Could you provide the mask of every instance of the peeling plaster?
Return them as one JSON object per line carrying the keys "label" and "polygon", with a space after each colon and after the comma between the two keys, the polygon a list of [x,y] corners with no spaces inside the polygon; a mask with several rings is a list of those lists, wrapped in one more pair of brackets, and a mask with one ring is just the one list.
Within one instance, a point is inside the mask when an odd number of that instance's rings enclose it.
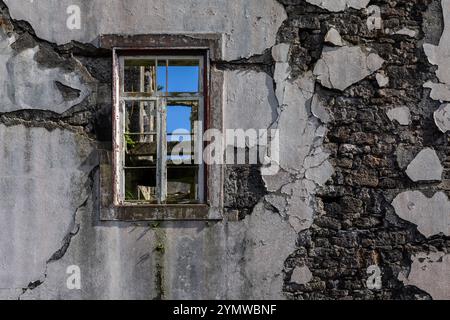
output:
{"label": "peeling plaster", "polygon": [[330,28],[325,37],[324,41],[330,44],[337,46],[343,46],[343,42],[341,37],[338,31],[334,28]]}
{"label": "peeling plaster", "polygon": [[[279,107],[278,111],[279,117],[272,127],[280,129],[280,167],[285,171],[296,177],[293,182],[282,185],[277,177],[267,177],[263,175],[263,179],[269,191],[281,189],[281,195],[267,195],[266,200],[276,208],[282,216],[287,218],[291,226],[297,233],[310,228],[314,219],[315,190],[326,183],[334,173],[334,169],[328,160],[329,154],[321,148],[326,129],[320,122],[318,118],[324,123],[330,121],[324,103],[315,92],[315,79],[311,72],[307,72],[294,80],[290,79],[290,69],[283,60],[276,64],[275,74],[276,94]],[[289,51],[284,46],[284,52]]]}
{"label": "peeling plaster", "polygon": [[[9,112],[24,109],[39,109],[62,113],[73,106],[80,103],[91,94],[91,90],[85,83],[81,75],[76,72],[66,72],[59,68],[46,68],[38,64],[35,57],[39,52],[39,47],[30,48],[17,53],[10,47],[15,41],[15,37],[7,37],[0,27],[0,113],[5,112]],[[58,87],[58,83],[79,91],[78,97],[65,97]]]}
{"label": "peeling plaster", "polygon": [[[271,47],[275,44],[277,31],[287,16],[283,6],[275,0],[237,0],[233,1],[221,0],[201,0],[197,1],[183,0],[156,0],[152,1],[130,0],[125,1],[113,0],[93,0],[89,1],[75,0],[62,0],[58,1],[46,0],[40,0],[24,4],[23,1],[6,0],[11,16],[15,19],[28,21],[39,37],[58,44],[68,43],[73,40],[85,43],[95,43],[96,38],[103,34],[147,34],[170,33],[219,33],[223,34],[225,60],[233,60],[258,54]],[[81,13],[81,28],[71,30],[66,27],[66,21],[69,16],[66,12],[69,5],[79,5]]]}
{"label": "peeling plaster", "polygon": [[384,60],[375,53],[370,53],[357,46],[353,47],[344,46],[344,47],[335,48],[331,47],[324,47],[321,58],[317,63],[314,69],[314,75],[316,75],[319,82],[324,86],[331,89],[337,89],[342,91],[346,89],[350,86],[362,80],[382,67]]}
{"label": "peeling plaster", "polygon": [[430,63],[438,66],[436,73],[439,83],[434,83],[429,81],[424,84],[424,87],[432,89],[430,95],[432,99],[443,102],[450,101],[450,74],[448,71],[450,64],[450,1],[446,0],[441,0],[441,4],[444,22],[444,29],[438,46],[428,43],[424,43],[423,47]]}
{"label": "peeling plaster", "polygon": [[434,119],[437,126],[441,132],[445,133],[450,130],[450,104],[444,104],[440,106],[440,107],[434,114]]}
{"label": "peeling plaster", "polygon": [[412,256],[412,265],[408,277],[401,273],[400,272],[398,279],[406,285],[415,286],[429,293],[434,300],[450,300],[450,254],[446,254],[441,252],[433,252],[431,253],[419,253],[416,255]]}
{"label": "peeling plaster", "polygon": [[315,183],[319,186],[324,186],[325,184],[334,173],[334,168],[328,160],[329,156],[329,153],[325,152],[321,147],[317,147],[309,156],[305,158],[304,167],[306,169],[305,174],[305,178]]}
{"label": "peeling plaster", "polygon": [[281,170],[280,170],[274,175],[263,175],[263,179],[266,186],[267,191],[271,192],[275,192],[279,190],[285,185],[291,182],[293,178],[290,174],[285,171]]}
{"label": "peeling plaster", "polygon": [[224,125],[226,129],[241,129],[245,130],[252,129],[268,129],[276,119],[277,115],[277,103],[274,91],[272,78],[263,72],[234,70],[224,72],[225,85],[226,89],[224,120]]}
{"label": "peeling plaster", "polygon": [[438,156],[437,157],[436,151],[430,148],[424,148],[415,158],[408,166],[406,172],[410,179],[415,182],[420,181],[442,181],[443,167]]}
{"label": "peeling plaster", "polygon": [[427,198],[421,191],[408,191],[402,193],[396,197],[392,203],[396,213],[399,217],[412,223],[418,226],[418,229],[424,236],[429,237],[442,233],[446,235],[450,235],[450,202],[446,194],[442,192],[437,193],[431,198]]}
{"label": "peeling plaster", "polygon": [[293,271],[290,281],[301,285],[307,284],[309,282],[313,279],[313,276],[311,272],[307,266],[303,266],[301,267],[296,267]]}
{"label": "peeling plaster", "polygon": [[398,164],[401,169],[405,170],[414,158],[415,156],[415,152],[413,148],[402,143],[400,143],[397,147],[395,152],[396,158],[396,160]]}
{"label": "peeling plaster", "polygon": [[[91,299],[153,299],[158,293],[158,289],[155,284],[156,265],[156,257],[157,253],[154,248],[160,244],[154,230],[150,227],[142,225],[136,226],[125,223],[105,223],[99,224],[95,204],[91,196],[76,218],[76,224],[80,225],[80,230],[73,238],[64,256],[60,259],[48,264],[46,280],[43,284],[34,290],[30,290],[21,296],[21,300],[30,300],[41,299],[48,300],[61,299],[68,300]],[[80,266],[81,273],[81,282],[82,290],[69,290],[66,286],[67,277],[66,268],[72,265]]]}
{"label": "peeling plaster", "polygon": [[395,32],[396,35],[404,35],[409,37],[414,38],[417,36],[418,32],[417,30],[413,30],[405,27]]}
{"label": "peeling plaster", "polygon": [[314,195],[316,186],[313,182],[303,179],[287,185],[282,188],[282,192],[287,196],[287,205],[284,209],[284,215],[288,217],[289,222],[296,232],[300,232],[304,230],[308,229],[312,226],[314,218]]}
{"label": "peeling plaster", "polygon": [[376,79],[378,84],[381,88],[386,87],[388,84],[389,86],[390,79],[382,72],[378,72],[376,75]]}
{"label": "peeling plaster", "polygon": [[440,83],[434,83],[430,81],[427,81],[423,86],[425,87],[423,88],[427,88],[431,89],[430,96],[432,99],[438,101],[443,102],[450,101],[450,86],[446,84]]}
{"label": "peeling plaster", "polygon": [[281,112],[277,123],[277,127],[280,131],[280,141],[284,141],[280,145],[280,166],[288,172],[300,171],[304,160],[311,150],[315,135],[317,124],[310,120],[310,114],[308,108],[314,93],[314,79],[311,73],[308,73],[293,82],[289,81],[279,84],[277,82],[277,90],[279,85],[285,88],[278,100],[283,102],[281,104]]}
{"label": "peeling plaster", "polygon": [[282,44],[278,44],[272,47],[272,56],[275,62],[285,63],[288,62],[289,57],[290,45],[291,44],[285,43],[280,43]]}
{"label": "peeling plaster", "polygon": [[287,208],[287,200],[285,196],[284,195],[274,194],[270,194],[265,197],[265,200],[275,208],[277,209],[280,214],[284,217],[286,216],[285,211],[286,206]]}
{"label": "peeling plaster", "polygon": [[318,94],[314,94],[313,99],[311,103],[311,111],[314,116],[319,119],[322,123],[326,124],[327,123],[331,120],[331,116],[329,112],[326,107],[325,100],[324,102]]}
{"label": "peeling plaster", "polygon": [[386,113],[388,117],[391,121],[396,121],[401,125],[406,126],[411,124],[411,113],[408,107],[404,106],[403,107],[399,107],[388,110]]}
{"label": "peeling plaster", "polygon": [[343,11],[349,8],[360,9],[366,8],[370,1],[371,0],[305,0],[309,3],[320,7],[329,11],[336,12]]}
{"label": "peeling plaster", "polygon": [[230,231],[233,235],[241,233],[234,228],[241,230],[246,230],[242,239],[241,236],[235,237],[236,245],[241,247],[244,242],[245,260],[249,259],[253,263],[247,263],[234,280],[238,282],[244,280],[243,282],[258,283],[260,288],[248,288],[254,299],[280,299],[284,297],[281,291],[283,283],[283,276],[284,262],[291,253],[295,251],[296,247],[297,234],[282,217],[275,213],[265,210],[263,204],[258,204],[251,215],[246,217],[243,225],[239,226],[231,226]]}

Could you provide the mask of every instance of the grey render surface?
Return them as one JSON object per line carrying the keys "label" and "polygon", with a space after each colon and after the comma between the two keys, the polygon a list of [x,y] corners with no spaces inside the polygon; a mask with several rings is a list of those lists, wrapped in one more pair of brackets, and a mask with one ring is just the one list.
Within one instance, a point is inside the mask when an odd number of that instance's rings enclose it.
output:
{"label": "grey render surface", "polygon": [[[345,297],[371,299],[450,298],[449,266],[450,233],[448,108],[440,106],[448,101],[448,43],[450,7],[447,0],[409,1],[409,5],[380,1],[383,13],[395,7],[396,22],[377,32],[366,27],[368,0],[317,1],[313,0],[118,1],[57,1],[49,0],[27,1],[0,0],[0,221],[0,299],[337,299]],[[111,51],[98,48],[98,37],[104,34],[184,34],[215,33],[223,38],[223,59],[211,61],[211,71],[223,75],[223,128],[280,129],[280,170],[274,174],[260,167],[231,165],[226,167],[223,220],[218,222],[169,222],[149,223],[105,222],[99,220],[101,150],[111,150]],[[367,267],[377,264],[383,271],[383,289],[376,292],[366,287]],[[81,9],[81,30],[66,28],[67,6],[75,4]],[[81,290],[69,290],[66,284],[68,267],[74,265],[81,267]],[[404,46],[385,48],[391,38]],[[420,12],[425,22],[413,20],[414,12]],[[398,62],[406,56],[410,65]],[[404,32],[407,27],[421,32]]]}

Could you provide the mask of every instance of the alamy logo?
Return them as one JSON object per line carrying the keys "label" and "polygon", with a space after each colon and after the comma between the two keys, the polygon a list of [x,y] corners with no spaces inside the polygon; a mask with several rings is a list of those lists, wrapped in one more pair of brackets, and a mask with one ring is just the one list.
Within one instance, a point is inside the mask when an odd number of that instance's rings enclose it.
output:
{"label": "alamy logo", "polygon": [[366,9],[369,16],[367,20],[367,26],[370,31],[374,30],[378,30],[382,29],[382,24],[381,11],[380,7],[379,7],[375,5],[371,5],[373,6],[370,6]]}
{"label": "alamy logo", "polygon": [[66,21],[66,25],[69,30],[80,30],[81,28],[81,10],[79,6],[77,5],[71,5],[67,7],[67,11],[66,11],[69,16]]}
{"label": "alamy logo", "polygon": [[81,288],[81,271],[79,266],[75,265],[72,265],[67,268],[66,272],[69,276],[66,281],[66,285],[69,290],[80,290]]}
{"label": "alamy logo", "polygon": [[382,288],[382,276],[381,278],[382,273],[380,268],[376,265],[372,265],[368,267],[367,272],[370,275],[366,282],[367,288],[370,290],[381,290]]}
{"label": "alamy logo", "polygon": [[[204,163],[208,165],[220,165],[225,164],[230,165],[239,164],[262,165],[261,171],[263,175],[274,175],[278,173],[280,160],[280,131],[277,129],[227,129],[223,132],[217,129],[210,129],[201,134],[201,123],[195,122],[192,136],[186,140],[183,137],[190,133],[182,129],[174,131],[171,142],[175,144],[170,153],[170,158],[173,164],[177,165],[186,164],[199,164]],[[206,142],[206,147],[202,151],[202,145]],[[192,153],[194,157],[189,157]]]}

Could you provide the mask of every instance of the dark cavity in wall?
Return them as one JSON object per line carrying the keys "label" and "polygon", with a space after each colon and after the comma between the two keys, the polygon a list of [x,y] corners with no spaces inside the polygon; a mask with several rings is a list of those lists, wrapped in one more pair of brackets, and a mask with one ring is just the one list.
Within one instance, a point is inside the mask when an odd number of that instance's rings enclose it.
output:
{"label": "dark cavity in wall", "polygon": [[428,9],[423,13],[423,19],[422,30],[424,34],[424,42],[429,43],[434,45],[438,45],[443,32],[444,27],[444,23],[441,2],[440,0],[434,0],[428,5]]}
{"label": "dark cavity in wall", "polygon": [[247,58],[242,58],[237,60],[229,61],[224,61],[214,62],[211,64],[219,70],[241,70],[239,71],[251,70],[257,72],[264,72],[268,74],[272,77],[273,75],[273,66],[274,64],[271,51],[271,48],[265,50],[262,54],[257,54]]}
{"label": "dark cavity in wall", "polygon": [[55,84],[58,89],[61,93],[64,99],[67,101],[73,100],[79,97],[81,92],[81,91],[68,86],[58,81],[55,81]]}
{"label": "dark cavity in wall", "polygon": [[239,219],[243,219],[246,215],[250,214],[257,203],[267,194],[259,165],[228,165],[225,167],[224,200],[224,206],[226,211],[233,212],[237,212]]}

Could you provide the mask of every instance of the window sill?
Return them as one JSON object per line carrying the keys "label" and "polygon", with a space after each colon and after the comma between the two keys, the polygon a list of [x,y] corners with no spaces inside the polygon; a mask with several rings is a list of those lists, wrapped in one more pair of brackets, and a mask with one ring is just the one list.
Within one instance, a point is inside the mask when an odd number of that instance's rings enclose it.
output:
{"label": "window sill", "polygon": [[183,221],[222,220],[220,219],[210,219],[210,207],[207,205],[121,205],[115,207],[115,216],[116,220],[125,221]]}

